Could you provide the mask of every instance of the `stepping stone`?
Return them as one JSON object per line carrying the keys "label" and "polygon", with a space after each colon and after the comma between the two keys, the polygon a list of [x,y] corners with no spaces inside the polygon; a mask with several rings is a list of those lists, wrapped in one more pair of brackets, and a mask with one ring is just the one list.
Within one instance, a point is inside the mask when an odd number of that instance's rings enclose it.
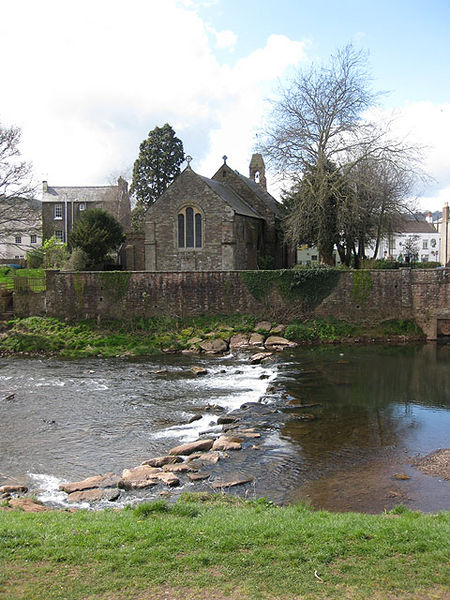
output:
{"label": "stepping stone", "polygon": [[185,444],[172,448],[169,452],[170,455],[188,455],[198,451],[207,451],[211,449],[215,440],[209,439],[196,440],[198,441]]}

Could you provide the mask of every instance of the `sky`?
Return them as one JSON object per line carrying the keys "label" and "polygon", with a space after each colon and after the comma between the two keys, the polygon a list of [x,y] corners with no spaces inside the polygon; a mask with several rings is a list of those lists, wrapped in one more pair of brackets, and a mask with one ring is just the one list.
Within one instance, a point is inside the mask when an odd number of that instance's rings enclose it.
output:
{"label": "sky", "polygon": [[[373,88],[387,93],[381,97],[380,114],[394,115],[393,133],[424,147],[424,168],[432,179],[416,190],[422,210],[439,210],[450,197],[450,8],[449,0],[323,0],[319,3],[301,0],[97,0],[0,0],[1,74],[0,123],[22,128],[22,156],[33,163],[36,181],[48,180],[49,185],[104,185],[120,174],[129,174],[139,151],[139,145],[154,127],[169,123],[183,142],[185,153],[192,156],[191,168],[203,175],[212,177],[226,155],[230,166],[245,174],[277,90],[300,69],[329,61],[330,55],[349,43],[367,53]],[[277,197],[281,186],[268,171],[269,190]]]}

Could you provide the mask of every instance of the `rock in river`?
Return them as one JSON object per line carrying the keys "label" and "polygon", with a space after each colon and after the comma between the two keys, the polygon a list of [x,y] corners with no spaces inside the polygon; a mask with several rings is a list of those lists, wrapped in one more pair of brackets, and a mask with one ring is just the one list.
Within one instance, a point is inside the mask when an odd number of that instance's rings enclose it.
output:
{"label": "rock in river", "polygon": [[190,370],[197,376],[202,376],[207,374],[208,372],[206,368],[199,366],[192,366]]}
{"label": "rock in river", "polygon": [[44,512],[51,511],[51,508],[43,505],[39,502],[27,497],[17,498],[9,500],[8,505],[11,508],[17,508],[25,512],[30,512],[34,513],[39,512]]}
{"label": "rock in river", "polygon": [[261,348],[264,344],[264,336],[258,333],[252,333],[249,339],[249,345],[252,346],[261,346]]}
{"label": "rock in river", "polygon": [[230,342],[230,348],[235,349],[245,347],[249,345],[249,338],[248,334],[236,334],[231,337]]}
{"label": "rock in river", "polygon": [[188,455],[198,451],[207,451],[211,449],[215,440],[209,439],[202,439],[194,442],[188,443],[172,448],[169,452],[170,455]]}
{"label": "rock in river", "polygon": [[91,476],[81,481],[63,484],[59,485],[59,489],[69,494],[77,491],[81,491],[96,488],[100,488],[117,487],[117,485],[120,480],[120,476],[112,472],[109,472],[104,475]]}
{"label": "rock in river", "polygon": [[265,347],[269,349],[277,349],[292,348],[297,346],[296,343],[279,336],[271,335],[266,339],[265,343]]}
{"label": "rock in river", "polygon": [[199,344],[199,346],[205,353],[210,354],[220,354],[228,351],[228,344],[221,338],[216,339],[206,340]]}
{"label": "rock in river", "polygon": [[254,480],[254,478],[252,477],[242,477],[244,478],[240,478],[224,482],[217,481],[212,484],[212,487],[216,489],[221,489],[228,488],[243,484],[248,483]]}
{"label": "rock in river", "polygon": [[181,463],[183,459],[178,456],[163,456],[161,457],[156,457],[142,462],[141,465],[147,465],[152,467],[159,468],[163,467],[164,465]]}
{"label": "rock in river", "polygon": [[168,464],[163,466],[163,472],[180,473],[192,472],[197,470],[195,466],[192,462],[188,463],[184,463],[172,465]]}
{"label": "rock in river", "polygon": [[125,489],[140,489],[156,485],[158,481],[156,476],[161,473],[160,469],[144,465],[143,465],[130,469],[125,469],[122,473],[122,477],[118,483],[118,487]]}
{"label": "rock in river", "polygon": [[258,364],[260,363],[264,360],[270,357],[273,354],[270,352],[261,352],[253,355],[250,359],[250,364]]}
{"label": "rock in river", "polygon": [[90,503],[97,502],[102,500],[111,501],[115,501],[119,497],[120,493],[118,489],[102,489],[97,488],[81,491],[77,491],[69,494],[67,498],[68,502],[86,502]]}
{"label": "rock in river", "polygon": [[225,451],[236,450],[240,450],[242,447],[242,443],[232,438],[224,437],[220,437],[214,442],[213,446],[213,450]]}
{"label": "rock in river", "polygon": [[29,490],[26,486],[20,485],[4,485],[0,487],[0,494],[21,493],[25,493]]}

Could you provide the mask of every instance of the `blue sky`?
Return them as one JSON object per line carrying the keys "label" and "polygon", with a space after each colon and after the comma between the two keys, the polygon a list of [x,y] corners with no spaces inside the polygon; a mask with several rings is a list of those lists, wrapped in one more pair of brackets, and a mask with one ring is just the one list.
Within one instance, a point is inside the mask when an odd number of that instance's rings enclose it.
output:
{"label": "blue sky", "polygon": [[[227,153],[229,165],[245,173],[268,107],[267,99],[274,96],[277,85],[300,68],[326,61],[334,51],[350,42],[367,53],[374,88],[391,92],[381,99],[384,113],[396,112],[395,134],[425,146],[424,166],[434,180],[419,190],[421,208],[441,209],[445,201],[450,201],[450,164],[448,146],[450,135],[450,2],[442,0],[398,0],[370,2],[348,0],[314,3],[296,0],[158,0],[65,0],[18,0],[2,3],[0,38],[6,51],[0,59],[4,84],[0,98],[0,121],[22,127],[24,156],[33,162],[37,180],[46,179],[53,185],[101,185],[111,180],[111,176],[128,172],[138,154],[139,145],[151,129],[168,121],[184,143],[185,151],[193,156],[192,168],[210,177],[221,163],[221,157]],[[269,173],[269,188],[277,197],[280,186]]]}
{"label": "blue sky", "polygon": [[225,0],[201,8],[199,13],[217,29],[229,29],[237,35],[237,41],[233,54],[222,52],[222,60],[230,62],[249,53],[256,47],[261,47],[272,33],[284,34],[292,39],[311,41],[307,52],[310,58],[317,61],[326,60],[337,48],[352,42],[355,46],[368,51],[376,89],[391,90],[391,103],[402,104],[407,100],[432,100],[436,102],[447,102],[450,97],[450,2],[446,0],[422,0],[332,1],[328,0],[317,3],[301,0],[244,0]]}

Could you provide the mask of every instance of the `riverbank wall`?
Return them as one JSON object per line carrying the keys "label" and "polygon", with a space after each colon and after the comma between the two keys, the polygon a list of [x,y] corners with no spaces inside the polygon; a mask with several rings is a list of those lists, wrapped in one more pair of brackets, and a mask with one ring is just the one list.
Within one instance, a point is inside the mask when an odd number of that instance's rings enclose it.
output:
{"label": "riverbank wall", "polygon": [[441,334],[450,334],[450,269],[398,269],[400,270],[337,271],[302,281],[295,270],[286,271],[162,272],[46,272],[46,292],[38,294],[24,291],[14,294],[14,314],[18,316],[43,315],[72,319],[124,319],[168,315],[175,317],[241,313],[250,314],[280,322],[316,317],[334,317],[351,323],[373,325],[390,319],[414,319],[422,328],[428,339],[435,339]]}

